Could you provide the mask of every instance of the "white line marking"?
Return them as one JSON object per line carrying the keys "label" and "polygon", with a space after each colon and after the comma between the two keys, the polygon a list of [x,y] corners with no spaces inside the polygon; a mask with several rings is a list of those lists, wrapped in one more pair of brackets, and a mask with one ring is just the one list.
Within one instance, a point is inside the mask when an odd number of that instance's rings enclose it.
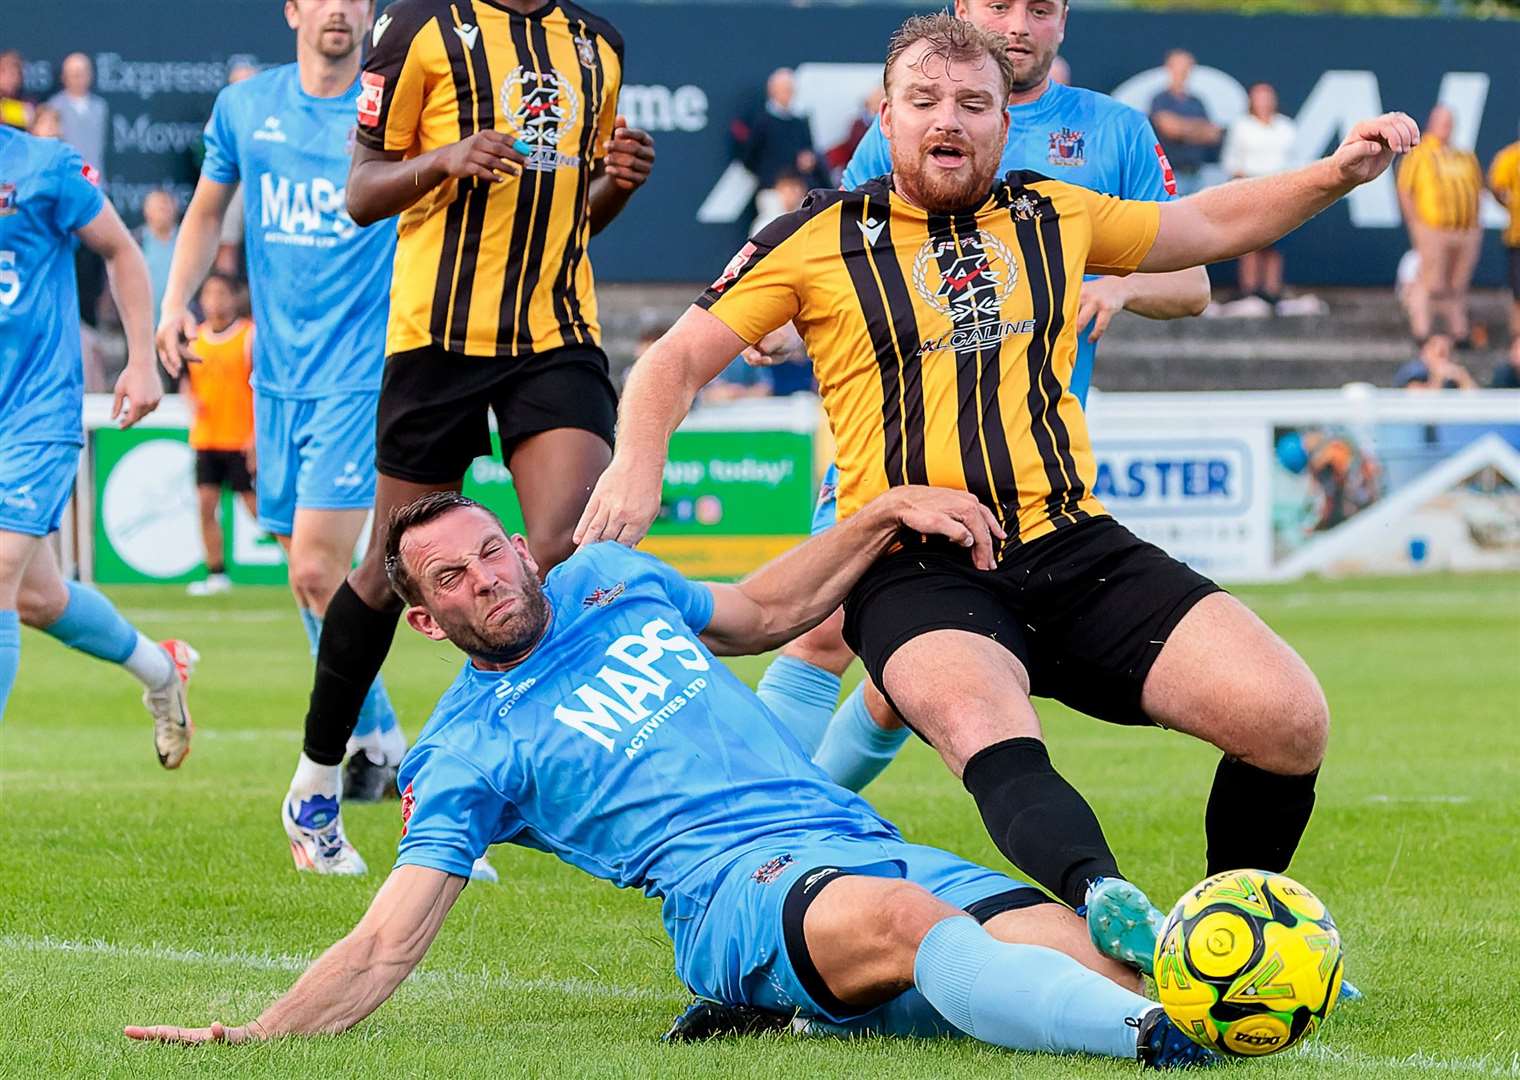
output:
{"label": "white line marking", "polygon": [[1350,1049],[1339,1049],[1328,1045],[1321,1041],[1315,1041],[1290,1051],[1287,1056],[1314,1060],[1321,1062],[1366,1067],[1377,1070],[1412,1070],[1424,1073],[1432,1072],[1477,1074],[1494,1077],[1520,1077],[1520,1051],[1513,1051],[1506,1055],[1482,1055],[1477,1057],[1443,1058],[1420,1050],[1403,1057],[1382,1057]]}
{"label": "white line marking", "polygon": [[131,622],[183,623],[198,624],[249,623],[270,623],[290,621],[294,627],[297,621],[291,612],[283,610],[243,610],[217,611],[208,609],[196,610],[185,608],[138,608],[124,607],[117,610]]}
{"label": "white line marking", "polygon": [[[256,953],[239,950],[226,952],[182,948],[159,945],[120,945],[100,940],[74,941],[42,936],[0,935],[0,950],[64,954],[132,960],[282,972],[297,974],[305,971],[316,957],[271,953]],[[484,970],[478,973],[429,971],[415,972],[404,985],[435,988],[458,988],[465,985],[478,990],[548,991],[593,1000],[629,1000],[680,1004],[682,996],[648,988],[611,985],[583,979],[542,977],[520,978]]]}
{"label": "white line marking", "polygon": [[1457,805],[1469,803],[1473,801],[1470,796],[1462,795],[1444,795],[1440,794],[1403,796],[1383,794],[1375,794],[1367,797],[1364,801],[1371,804],[1434,804]]}

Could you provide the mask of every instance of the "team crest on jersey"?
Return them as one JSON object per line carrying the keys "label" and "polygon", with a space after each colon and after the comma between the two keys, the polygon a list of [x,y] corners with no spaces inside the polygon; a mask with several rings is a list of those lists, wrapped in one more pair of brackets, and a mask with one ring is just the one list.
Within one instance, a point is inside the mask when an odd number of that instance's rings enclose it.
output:
{"label": "team crest on jersey", "polygon": [[14,183],[4,182],[0,184],[0,217],[9,216],[18,212],[16,189]]}
{"label": "team crest on jersey", "polygon": [[506,78],[501,91],[502,112],[511,133],[531,148],[525,167],[539,171],[552,171],[561,167],[580,167],[580,156],[562,153],[559,149],[580,117],[581,100],[571,81],[552,68],[541,72],[519,67]]}
{"label": "team crest on jersey", "polygon": [[581,65],[588,69],[594,69],[597,64],[597,53],[594,43],[588,38],[584,36],[575,36],[574,41],[578,59]]}
{"label": "team crest on jersey", "polygon": [[924,353],[941,350],[975,351],[1017,334],[1032,333],[1033,319],[1015,323],[1002,319],[1003,307],[1013,294],[1018,275],[1018,265],[1011,250],[993,234],[981,229],[958,240],[932,237],[918,250],[912,273],[915,289],[928,305],[951,320],[952,331],[938,338],[925,338],[920,349]]}
{"label": "team crest on jersey", "polygon": [[1064,127],[1059,131],[1050,133],[1048,159],[1051,164],[1066,166],[1081,166],[1085,164],[1085,137],[1083,132]]}
{"label": "team crest on jersey", "polygon": [[626,589],[626,583],[620,582],[609,588],[603,588],[599,587],[583,599],[583,606],[588,608],[593,607],[605,607],[609,605],[624,593]]}
{"label": "team crest on jersey", "polygon": [[402,823],[401,836],[406,836],[409,822],[415,809],[416,801],[413,786],[410,782],[401,796],[401,817]]}
{"label": "team crest on jersey", "polygon": [[757,883],[763,885],[770,885],[779,878],[786,867],[794,861],[794,857],[790,853],[780,855],[767,861],[755,870],[752,875],[752,879]]}
{"label": "team crest on jersey", "polygon": [[1011,209],[1012,215],[1016,221],[1030,221],[1039,218],[1039,206],[1028,194],[1022,194],[1012,204]]}

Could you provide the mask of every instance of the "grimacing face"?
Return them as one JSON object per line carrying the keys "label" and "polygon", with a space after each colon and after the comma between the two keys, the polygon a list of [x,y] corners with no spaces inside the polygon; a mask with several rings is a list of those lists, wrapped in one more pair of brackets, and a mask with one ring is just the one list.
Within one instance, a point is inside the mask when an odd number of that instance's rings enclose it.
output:
{"label": "grimacing face", "polygon": [[1006,39],[1008,54],[1014,65],[1014,93],[1038,88],[1047,77],[1063,42],[1068,8],[1067,0],[956,0],[955,16]]}
{"label": "grimacing face", "polygon": [[336,60],[347,58],[359,50],[370,28],[373,16],[373,0],[286,0],[287,23],[296,31],[300,42],[326,58]]}
{"label": "grimacing face", "polygon": [[899,56],[888,73],[887,97],[881,116],[882,131],[890,141],[895,188],[910,201],[933,213],[953,212],[977,206],[988,193],[999,166],[1007,136],[1009,120],[1000,72],[990,57],[974,60],[949,60],[928,40],[913,43]]}
{"label": "grimacing face", "polygon": [[508,536],[494,518],[478,508],[455,508],[405,533],[399,553],[421,594],[423,602],[406,610],[408,624],[434,640],[448,640],[472,657],[494,663],[514,663],[532,649],[546,629],[551,612],[537,577],[537,567],[522,536]]}

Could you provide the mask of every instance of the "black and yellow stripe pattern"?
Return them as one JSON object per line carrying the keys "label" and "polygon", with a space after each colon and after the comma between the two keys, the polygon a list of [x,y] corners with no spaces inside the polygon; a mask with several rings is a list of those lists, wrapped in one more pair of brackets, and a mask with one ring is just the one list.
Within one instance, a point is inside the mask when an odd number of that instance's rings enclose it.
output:
{"label": "black and yellow stripe pattern", "polygon": [[481,130],[499,130],[533,148],[527,169],[502,183],[449,182],[430,192],[399,217],[387,353],[431,345],[470,356],[518,356],[574,344],[598,344],[600,334],[589,258],[589,178],[612,132],[622,74],[623,41],[610,24],[567,0],[550,0],[530,15],[517,14],[488,0],[397,0],[382,11],[364,74],[357,138],[364,146],[411,156],[458,142]]}
{"label": "black and yellow stripe pattern", "polygon": [[1104,512],[1092,491],[1094,463],[1080,405],[1067,389],[1076,354],[1076,312],[1083,273],[1131,273],[1148,252],[1160,224],[1157,204],[1120,201],[1030,173],[1009,173],[976,211],[950,215],[929,214],[898,197],[884,178],[850,192],[812,192],[802,209],[769,225],[748,244],[697,302],[750,342],[792,319],[807,343],[838,447],[840,517],[848,516],[889,486],[924,483],[970,491],[996,513],[1015,544]]}
{"label": "black and yellow stripe pattern", "polygon": [[1473,153],[1454,148],[1427,134],[1406,156],[1397,173],[1397,187],[1411,198],[1416,215],[1423,224],[1432,228],[1448,230],[1465,230],[1479,227],[1479,201],[1484,179],[1480,163]]}

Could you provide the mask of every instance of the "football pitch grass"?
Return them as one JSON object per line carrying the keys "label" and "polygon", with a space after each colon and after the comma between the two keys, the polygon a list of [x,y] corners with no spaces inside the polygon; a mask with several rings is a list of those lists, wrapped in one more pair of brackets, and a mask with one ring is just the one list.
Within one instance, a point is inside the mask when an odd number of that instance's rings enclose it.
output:
{"label": "football pitch grass", "polygon": [[[419,970],[375,1015],[344,1037],[188,1049],[132,1044],[119,1033],[125,1023],[239,1023],[257,1014],[361,915],[389,866],[400,827],[397,802],[346,809],[348,832],[372,865],[365,879],[324,879],[294,872],[277,815],[297,752],[311,669],[298,619],[283,590],[247,588],[225,597],[191,601],[175,588],[110,589],[127,615],[152,634],[185,636],[203,655],[190,700],[198,722],[193,754],[176,774],[158,768],[138,690],[125,674],[27,632],[20,675],[0,740],[0,1076],[33,1076],[678,1076],[1118,1077],[1132,1074],[1134,1063],[1012,1054],[970,1042],[838,1041],[769,1037],[669,1048],[656,1039],[685,1002],[654,901],[586,877],[546,855],[504,846],[492,851],[503,884],[468,887]],[[1304,654],[1324,682],[1335,718],[1317,811],[1292,873],[1326,900],[1346,940],[1348,973],[1368,998],[1334,1016],[1308,1046],[1231,1072],[1255,1077],[1520,1077],[1520,576],[1307,583],[1239,592]],[[1109,727],[1042,702],[1053,761],[1094,803],[1123,867],[1164,906],[1202,876],[1201,814],[1217,754],[1179,735]],[[927,748],[915,743],[866,794],[912,838],[1002,866],[968,797]],[[411,735],[460,664],[456,654],[402,628],[384,675]],[[747,659],[736,666],[753,683],[764,661]]]}

